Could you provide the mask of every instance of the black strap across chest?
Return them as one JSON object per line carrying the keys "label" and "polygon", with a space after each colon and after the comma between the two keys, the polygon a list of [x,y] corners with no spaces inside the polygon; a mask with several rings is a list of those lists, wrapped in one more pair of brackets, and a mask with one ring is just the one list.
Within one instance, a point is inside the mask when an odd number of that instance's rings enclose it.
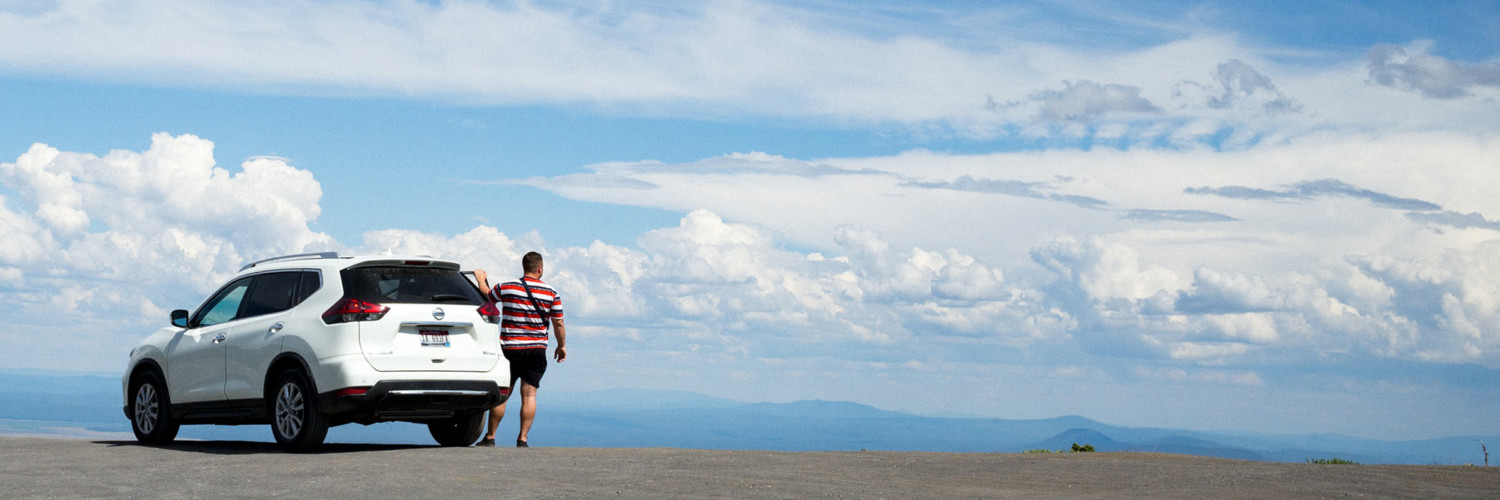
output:
{"label": "black strap across chest", "polygon": [[550,310],[542,307],[526,283],[526,280],[523,276],[519,281],[526,293],[530,301],[537,311],[542,321],[544,328],[550,326]]}

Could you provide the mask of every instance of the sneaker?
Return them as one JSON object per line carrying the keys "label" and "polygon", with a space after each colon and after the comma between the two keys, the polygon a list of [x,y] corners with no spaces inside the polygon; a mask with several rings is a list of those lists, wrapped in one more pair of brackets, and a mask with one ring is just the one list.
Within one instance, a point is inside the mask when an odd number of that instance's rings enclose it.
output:
{"label": "sneaker", "polygon": [[475,446],[480,447],[495,447],[495,439],[485,438],[478,442]]}
{"label": "sneaker", "polygon": [[516,443],[516,447],[521,448],[527,448],[529,447],[528,442],[520,439],[517,439]]}

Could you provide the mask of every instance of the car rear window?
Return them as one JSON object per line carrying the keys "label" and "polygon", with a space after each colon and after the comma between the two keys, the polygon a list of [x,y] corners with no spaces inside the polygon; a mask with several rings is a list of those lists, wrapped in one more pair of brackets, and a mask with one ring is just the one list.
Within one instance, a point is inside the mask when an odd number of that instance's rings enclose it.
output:
{"label": "car rear window", "polygon": [[479,305],[484,301],[475,286],[455,270],[434,268],[381,266],[352,268],[340,271],[346,297],[374,303],[445,303]]}

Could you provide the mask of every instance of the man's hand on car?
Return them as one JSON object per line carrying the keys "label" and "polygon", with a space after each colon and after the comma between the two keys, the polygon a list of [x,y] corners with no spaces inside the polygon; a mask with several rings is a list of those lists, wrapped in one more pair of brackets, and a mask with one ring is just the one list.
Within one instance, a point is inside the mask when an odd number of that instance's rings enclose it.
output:
{"label": "man's hand on car", "polygon": [[489,293],[489,286],[487,280],[487,273],[482,269],[475,269],[473,273],[476,282],[479,288],[482,293]]}

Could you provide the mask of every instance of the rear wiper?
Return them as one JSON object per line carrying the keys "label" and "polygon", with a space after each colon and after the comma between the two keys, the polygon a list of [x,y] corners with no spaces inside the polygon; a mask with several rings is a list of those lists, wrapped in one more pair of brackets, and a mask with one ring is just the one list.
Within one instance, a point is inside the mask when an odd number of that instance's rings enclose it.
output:
{"label": "rear wiper", "polygon": [[429,299],[433,302],[472,302],[471,298],[463,295],[451,294],[436,294]]}

